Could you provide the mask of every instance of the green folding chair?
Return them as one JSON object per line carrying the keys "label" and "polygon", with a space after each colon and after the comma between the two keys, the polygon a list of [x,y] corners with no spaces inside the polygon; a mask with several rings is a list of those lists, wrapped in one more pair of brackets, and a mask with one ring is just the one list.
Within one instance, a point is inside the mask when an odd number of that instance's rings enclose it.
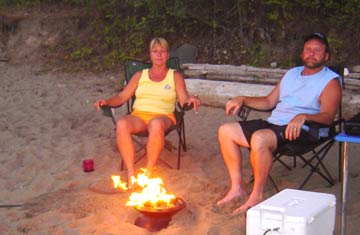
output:
{"label": "green folding chair", "polygon": [[[180,169],[180,164],[181,150],[186,151],[186,144],[185,125],[184,120],[185,110],[188,110],[192,107],[181,107],[177,101],[176,107],[174,113],[176,120],[176,125],[172,125],[165,133],[165,137],[166,136],[175,130],[178,136],[178,148],[176,169]],[[150,68],[153,65],[150,63],[133,60],[126,60],[124,68],[125,68],[125,85],[127,84],[135,73],[144,69]],[[137,144],[139,146],[135,153],[140,156],[138,156],[135,161],[135,165],[139,161],[146,156],[146,145],[142,143],[134,137],[134,140]],[[116,129],[116,123],[115,110],[120,107],[117,107],[102,106],[103,116],[111,117]],[[168,68],[179,70],[180,68],[179,61],[177,57],[172,57],[168,59],[167,64]],[[136,98],[134,95],[127,103],[127,114],[130,114],[132,110],[132,107]],[[148,137],[148,131],[135,134],[134,135],[138,137]],[[158,159],[163,163],[169,167],[175,168],[162,159]],[[122,160],[121,167],[122,171],[124,167],[124,163]],[[137,154],[142,151],[143,149],[143,154]]]}

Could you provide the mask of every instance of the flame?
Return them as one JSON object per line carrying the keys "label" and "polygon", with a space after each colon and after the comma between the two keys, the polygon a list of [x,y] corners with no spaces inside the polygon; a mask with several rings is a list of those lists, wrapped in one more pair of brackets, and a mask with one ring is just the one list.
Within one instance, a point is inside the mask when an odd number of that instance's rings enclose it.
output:
{"label": "flame", "polygon": [[121,181],[120,176],[116,175],[112,175],[114,176],[111,176],[113,182],[114,188],[119,188],[123,190],[127,190],[128,189],[126,185],[126,182]]}
{"label": "flame", "polygon": [[[128,206],[135,206],[139,208],[150,207],[156,209],[166,208],[170,208],[174,206],[174,202],[176,198],[174,194],[168,194],[164,186],[163,180],[160,178],[150,178],[148,173],[145,168],[141,168],[141,172],[136,177],[132,176],[130,183],[133,185],[137,184],[141,188],[141,192],[133,192],[129,197],[129,201],[125,204]],[[128,190],[126,182],[122,181],[118,175],[111,176],[115,188],[119,188],[123,190]]]}

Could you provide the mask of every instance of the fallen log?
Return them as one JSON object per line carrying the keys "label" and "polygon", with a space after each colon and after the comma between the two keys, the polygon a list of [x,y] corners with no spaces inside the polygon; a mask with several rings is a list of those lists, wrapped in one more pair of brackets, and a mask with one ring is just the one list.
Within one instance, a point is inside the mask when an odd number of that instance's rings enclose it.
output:
{"label": "fallen log", "polygon": [[[230,65],[223,65],[201,64],[183,64],[182,67],[186,78],[197,78],[218,81],[227,81],[247,83],[273,85],[277,83],[287,71],[286,69],[282,69],[260,68],[251,66],[243,65],[238,66]],[[345,89],[353,90],[357,91],[360,90],[360,73],[350,73],[345,76]]]}

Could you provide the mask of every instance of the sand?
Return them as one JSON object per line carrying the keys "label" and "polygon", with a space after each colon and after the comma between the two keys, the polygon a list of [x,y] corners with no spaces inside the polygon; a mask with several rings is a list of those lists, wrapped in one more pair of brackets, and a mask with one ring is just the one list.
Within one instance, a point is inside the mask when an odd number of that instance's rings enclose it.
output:
{"label": "sand", "polygon": [[[0,163],[0,234],[8,235],[19,234],[59,234],[152,234],[146,230],[133,224],[139,213],[133,208],[125,205],[131,192],[109,191],[110,176],[115,173],[124,176],[127,172],[120,172],[120,157],[116,147],[114,128],[110,119],[103,116],[93,108],[94,100],[113,94],[116,81],[113,74],[67,74],[56,71],[47,71],[37,66],[0,63],[1,92],[0,97]],[[174,215],[168,227],[156,233],[169,235],[188,234],[226,235],[245,234],[246,219],[244,214],[234,216],[230,213],[242,203],[240,199],[221,207],[214,206],[217,200],[224,196],[229,188],[229,178],[220,154],[217,139],[217,129],[222,123],[237,119],[232,116],[226,117],[223,108],[201,106],[198,115],[191,111],[186,113],[186,133],[188,150],[181,155],[181,170],[171,169],[160,163],[155,173],[163,179],[167,190],[186,201],[186,207]],[[350,153],[347,234],[359,234],[360,230],[356,224],[360,222],[359,215],[360,204],[358,200],[360,195],[358,145],[350,145]],[[296,188],[303,177],[303,170],[299,167],[290,172],[280,165],[274,165],[272,175],[280,188]],[[336,194],[337,206],[335,234],[340,234],[340,214],[341,184],[337,182],[332,188],[316,175],[304,190]],[[331,150],[327,163],[331,172],[337,179],[337,146]],[[81,162],[85,159],[93,159],[95,163],[95,171],[88,173],[83,171]],[[177,151],[164,150],[161,157],[171,163],[175,163]],[[244,150],[244,175],[248,182],[251,174],[248,158],[248,151]],[[266,191],[266,197],[270,197],[276,193],[269,182]],[[168,139],[176,147],[177,137],[174,132]],[[136,166],[139,168],[144,165],[143,161]],[[249,183],[247,187],[250,191],[252,185]]]}

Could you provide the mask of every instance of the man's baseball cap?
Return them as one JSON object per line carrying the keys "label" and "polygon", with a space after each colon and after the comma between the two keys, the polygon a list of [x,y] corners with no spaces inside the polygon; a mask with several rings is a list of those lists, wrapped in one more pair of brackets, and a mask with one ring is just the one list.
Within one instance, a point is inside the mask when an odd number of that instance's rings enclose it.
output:
{"label": "man's baseball cap", "polygon": [[316,32],[306,36],[304,40],[304,44],[308,41],[314,39],[315,39],[321,42],[325,47],[325,51],[328,53],[330,53],[330,49],[328,41],[325,35],[321,33]]}

